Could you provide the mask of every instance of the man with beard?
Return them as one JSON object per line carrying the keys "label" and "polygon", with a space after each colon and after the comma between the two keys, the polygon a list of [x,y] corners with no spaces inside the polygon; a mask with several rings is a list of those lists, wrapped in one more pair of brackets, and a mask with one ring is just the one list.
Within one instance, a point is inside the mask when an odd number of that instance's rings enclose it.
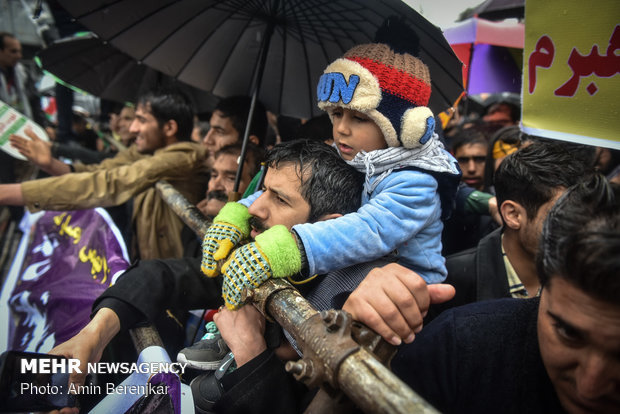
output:
{"label": "man with beard", "polygon": [[[233,144],[226,145],[218,149],[215,153],[205,198],[197,204],[197,207],[211,222],[229,199],[229,195],[233,190],[242,144],[238,142]],[[245,161],[239,186],[239,192],[243,193],[250,186],[252,179],[257,173],[264,156],[263,149],[251,143],[247,144]],[[201,241],[189,227],[184,227],[182,237],[184,252],[183,257],[193,257],[202,254]]]}
{"label": "man with beard", "polygon": [[[225,146],[216,151],[213,165],[211,169],[206,198],[197,204],[198,209],[211,220],[213,219],[228,200],[228,196],[233,190],[236,174],[238,167],[238,160],[241,152],[242,144],[239,142]],[[254,176],[258,172],[263,156],[263,151],[256,146],[250,143],[247,147],[242,174],[239,187],[240,192],[245,191]]]}
{"label": "man with beard", "polygon": [[[85,328],[73,338],[53,349],[51,353],[79,359],[84,369],[87,362],[100,361],[104,349],[118,333],[145,321],[155,321],[162,317],[166,309],[185,310],[208,308],[216,308],[223,304],[220,278],[206,278],[200,270],[200,257],[192,258],[140,261],[124,273],[114,285],[105,291],[93,304],[93,318]],[[293,141],[278,145],[271,150],[267,158],[267,169],[263,196],[251,211],[257,219],[252,220],[252,236],[256,235],[263,228],[281,224],[289,228],[298,223],[333,218],[356,210],[360,205],[363,176],[341,159],[333,148],[317,141]],[[308,283],[299,286],[306,296],[315,307],[322,309],[341,307],[348,295],[366,275],[373,265],[368,264],[349,269],[347,278],[336,272],[315,279],[316,285]],[[80,383],[85,379],[75,374],[70,381]]]}

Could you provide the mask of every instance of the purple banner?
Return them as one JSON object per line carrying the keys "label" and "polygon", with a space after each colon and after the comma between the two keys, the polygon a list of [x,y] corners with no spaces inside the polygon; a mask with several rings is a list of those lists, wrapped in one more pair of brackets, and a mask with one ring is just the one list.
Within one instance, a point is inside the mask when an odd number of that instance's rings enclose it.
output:
{"label": "purple banner", "polygon": [[9,300],[12,323],[9,336],[9,349],[46,352],[52,347],[69,339],[88,323],[93,301],[128,267],[129,261],[123,240],[118,230],[105,211],[101,209],[58,212],[46,211],[33,227],[27,253],[22,266],[22,271]]}

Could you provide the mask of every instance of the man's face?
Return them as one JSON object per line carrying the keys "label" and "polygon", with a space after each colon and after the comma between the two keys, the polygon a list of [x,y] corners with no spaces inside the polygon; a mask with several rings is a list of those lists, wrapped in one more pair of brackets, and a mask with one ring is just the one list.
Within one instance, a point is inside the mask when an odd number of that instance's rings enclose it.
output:
{"label": "man's face", "polygon": [[462,171],[462,181],[469,186],[481,191],[484,186],[484,173],[487,150],[486,146],[481,143],[473,143],[471,144],[465,144],[457,148],[455,152],[455,157],[457,160]]}
{"label": "man's face", "polygon": [[210,128],[203,140],[203,144],[207,149],[209,153],[209,158],[213,158],[218,150],[227,145],[234,144],[239,141],[240,135],[238,131],[234,128],[230,118],[222,116],[222,112],[216,110],[212,115],[210,119]]}
{"label": "man's face", "polygon": [[148,108],[142,105],[138,105],[136,109],[135,117],[130,126],[130,132],[137,135],[135,143],[139,152],[148,154],[153,153],[157,150],[166,146],[165,134],[159,126],[155,117],[153,116]]}
{"label": "man's face", "polygon": [[564,193],[565,189],[560,186],[554,193],[551,199],[539,207],[538,211],[534,217],[528,217],[524,225],[519,230],[519,240],[524,250],[525,250],[533,256],[536,256],[544,222],[550,210],[560,196]]}
{"label": "man's face", "polygon": [[542,292],[537,322],[539,346],[544,365],[563,407],[570,413],[620,413],[620,306],[601,301],[585,293],[570,282],[558,277],[553,277]]}
{"label": "man's face", "polygon": [[135,117],[135,109],[128,107],[124,107],[121,111],[118,117],[117,122],[117,132],[121,140],[124,145],[130,145],[137,135],[130,130],[131,126]]}
{"label": "man's face", "polygon": [[250,221],[251,227],[251,237],[254,238],[263,231],[275,225],[284,225],[290,230],[294,225],[307,222],[310,215],[310,206],[300,192],[300,181],[296,164],[289,163],[280,165],[278,169],[270,167],[267,170],[264,181],[264,193],[249,207],[249,213],[253,216]]}
{"label": "man's face", "polygon": [[21,60],[22,56],[22,50],[20,42],[16,38],[12,37],[4,36],[4,49],[0,49],[0,67],[7,68],[12,68]]}
{"label": "man's face", "polygon": [[[215,217],[228,200],[228,194],[233,191],[236,174],[238,166],[237,162],[238,156],[229,154],[221,154],[216,158],[211,171],[210,179],[208,185],[206,201],[200,207],[201,211],[206,215],[210,217]],[[240,192],[244,191],[252,180],[247,162],[244,167],[239,187]]]}

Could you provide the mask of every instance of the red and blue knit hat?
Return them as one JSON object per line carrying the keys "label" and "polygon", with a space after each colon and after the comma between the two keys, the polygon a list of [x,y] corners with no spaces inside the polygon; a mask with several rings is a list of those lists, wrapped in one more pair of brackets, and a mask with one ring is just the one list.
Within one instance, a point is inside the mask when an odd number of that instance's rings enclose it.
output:
{"label": "red and blue knit hat", "polygon": [[431,137],[434,131],[435,121],[431,110],[427,107],[431,93],[430,75],[427,66],[419,59],[407,53],[396,53],[386,44],[365,44],[354,47],[326,68],[318,83],[317,92],[319,108],[328,112],[331,107],[341,107],[359,111],[370,117],[380,128],[389,147],[396,147],[414,148],[425,144]]}

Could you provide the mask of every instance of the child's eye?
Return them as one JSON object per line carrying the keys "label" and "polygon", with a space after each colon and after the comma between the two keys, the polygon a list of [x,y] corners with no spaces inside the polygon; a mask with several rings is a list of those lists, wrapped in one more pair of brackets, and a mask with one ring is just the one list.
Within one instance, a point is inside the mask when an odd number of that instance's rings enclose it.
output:
{"label": "child's eye", "polygon": [[332,117],[336,117],[338,118],[342,116],[342,110],[332,110]]}

